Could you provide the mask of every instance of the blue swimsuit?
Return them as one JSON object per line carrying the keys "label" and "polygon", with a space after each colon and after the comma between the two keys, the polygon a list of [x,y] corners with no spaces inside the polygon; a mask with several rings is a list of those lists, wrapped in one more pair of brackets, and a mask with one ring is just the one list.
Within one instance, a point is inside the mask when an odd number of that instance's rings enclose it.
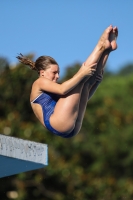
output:
{"label": "blue swimsuit", "polygon": [[47,92],[43,92],[43,93],[39,95],[36,99],[31,102],[32,103],[36,103],[40,104],[42,108],[43,114],[44,123],[46,127],[48,130],[56,135],[66,138],[68,138],[74,136],[74,129],[72,132],[68,133],[62,133],[56,130],[50,125],[50,120],[49,122],[50,117],[54,111],[54,108],[56,104],[59,99],[59,96],[58,95]]}

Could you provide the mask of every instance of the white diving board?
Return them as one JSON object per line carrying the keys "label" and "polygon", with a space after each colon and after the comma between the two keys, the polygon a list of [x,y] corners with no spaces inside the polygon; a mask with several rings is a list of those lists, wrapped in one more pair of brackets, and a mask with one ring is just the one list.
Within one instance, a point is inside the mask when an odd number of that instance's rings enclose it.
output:
{"label": "white diving board", "polygon": [[4,177],[9,176],[23,172],[29,171],[37,169],[42,168],[48,165],[48,148],[47,144],[37,143],[39,142],[34,142],[13,137],[7,136],[0,134],[0,178]]}

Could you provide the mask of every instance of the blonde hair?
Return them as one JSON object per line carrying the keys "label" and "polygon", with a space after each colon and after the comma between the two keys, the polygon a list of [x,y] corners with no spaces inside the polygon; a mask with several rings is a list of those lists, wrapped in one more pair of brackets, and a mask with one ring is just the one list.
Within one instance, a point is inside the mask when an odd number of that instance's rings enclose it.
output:
{"label": "blonde hair", "polygon": [[20,53],[19,56],[16,57],[19,61],[20,62],[23,64],[27,65],[33,70],[37,71],[38,75],[40,72],[40,70],[45,70],[50,67],[49,66],[49,65],[54,64],[58,65],[58,64],[52,57],[48,56],[41,56],[34,62],[30,59],[29,58],[24,56]]}

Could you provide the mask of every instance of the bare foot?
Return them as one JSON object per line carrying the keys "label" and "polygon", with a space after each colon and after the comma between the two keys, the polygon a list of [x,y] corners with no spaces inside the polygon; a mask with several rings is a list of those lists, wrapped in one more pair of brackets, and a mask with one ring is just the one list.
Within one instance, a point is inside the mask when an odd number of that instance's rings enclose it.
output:
{"label": "bare foot", "polygon": [[111,25],[106,29],[105,30],[100,38],[98,42],[98,48],[99,46],[100,50],[103,50],[111,48],[111,42],[109,41],[110,33],[111,31],[112,33],[113,29],[112,25]]}
{"label": "bare foot", "polygon": [[116,41],[118,34],[118,28],[116,27],[114,27],[112,31],[110,33],[109,40],[111,44],[111,51],[113,51],[117,49],[117,45]]}

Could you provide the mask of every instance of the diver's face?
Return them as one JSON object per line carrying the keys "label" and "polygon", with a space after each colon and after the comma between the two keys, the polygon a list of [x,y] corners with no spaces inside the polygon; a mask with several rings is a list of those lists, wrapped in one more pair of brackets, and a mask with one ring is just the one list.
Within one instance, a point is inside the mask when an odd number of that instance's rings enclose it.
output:
{"label": "diver's face", "polygon": [[52,64],[45,70],[40,70],[42,71],[40,75],[54,82],[58,82],[57,81],[59,78],[59,69],[58,65],[54,64]]}

